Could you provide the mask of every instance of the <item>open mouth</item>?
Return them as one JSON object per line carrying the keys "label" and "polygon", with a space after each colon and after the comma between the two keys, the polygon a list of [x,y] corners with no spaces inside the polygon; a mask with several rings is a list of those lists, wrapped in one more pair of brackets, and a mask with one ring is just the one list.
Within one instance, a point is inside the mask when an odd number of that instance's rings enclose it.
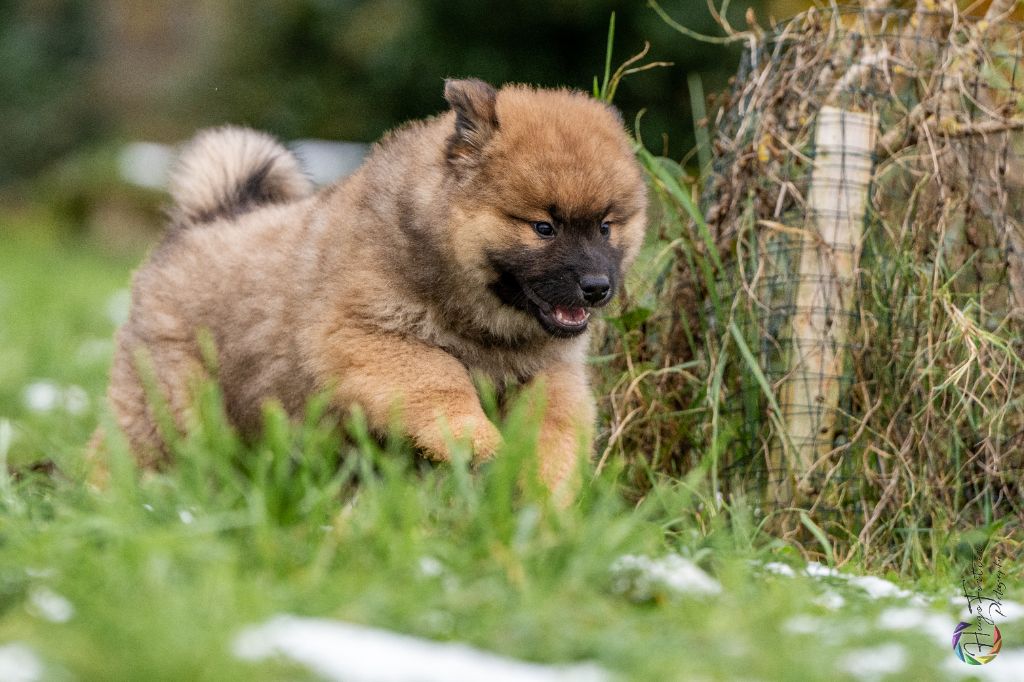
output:
{"label": "open mouth", "polygon": [[557,338],[571,338],[581,334],[587,330],[592,310],[605,304],[609,297],[593,305],[589,305],[580,297],[574,297],[566,293],[552,295],[562,300],[557,303],[550,302],[536,292],[524,278],[516,276],[511,268],[496,261],[494,266],[499,278],[490,285],[492,292],[505,304],[533,316],[545,332]]}
{"label": "open mouth", "polygon": [[571,337],[583,333],[587,328],[590,316],[590,312],[587,308],[579,306],[551,305],[539,297],[526,285],[522,284],[523,291],[529,300],[531,311],[544,329],[549,333],[558,337]]}
{"label": "open mouth", "polygon": [[590,312],[586,309],[581,307],[553,306],[546,310],[537,305],[535,309],[535,313],[542,325],[550,332],[568,335],[575,335],[584,331],[587,327],[590,316]]}

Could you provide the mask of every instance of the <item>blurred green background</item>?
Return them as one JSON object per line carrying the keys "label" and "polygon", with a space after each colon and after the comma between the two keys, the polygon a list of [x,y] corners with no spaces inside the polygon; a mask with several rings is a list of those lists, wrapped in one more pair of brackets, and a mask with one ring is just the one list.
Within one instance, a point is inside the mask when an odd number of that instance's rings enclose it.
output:
{"label": "blurred green background", "polygon": [[[616,98],[630,123],[645,108],[641,132],[649,148],[679,158],[694,144],[687,73],[700,73],[707,93],[723,87],[736,67],[740,48],[699,43],[672,30],[644,1],[568,0],[484,2],[477,0],[27,0],[0,0],[0,201],[7,207],[44,205],[73,228],[101,222],[143,223],[145,215],[127,219],[124,206],[146,206],[144,199],[116,187],[112,148],[132,140],[177,144],[203,126],[234,122],[267,130],[285,139],[308,138],[370,142],[395,124],[442,110],[442,78],[473,75],[496,83],[515,81],[590,89],[593,76],[602,72],[609,15],[615,10],[618,20],[613,66],[651,42],[650,58],[675,63],[626,80]],[[704,0],[665,0],[663,7],[676,21],[700,33],[721,34]],[[792,14],[807,2],[735,2],[727,15],[741,29],[749,6],[763,23]]]}

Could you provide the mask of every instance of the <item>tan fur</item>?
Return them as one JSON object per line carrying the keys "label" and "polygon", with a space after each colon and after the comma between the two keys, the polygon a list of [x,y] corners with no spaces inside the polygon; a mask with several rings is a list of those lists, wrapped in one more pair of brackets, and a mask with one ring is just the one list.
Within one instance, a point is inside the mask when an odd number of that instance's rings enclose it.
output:
{"label": "tan fur", "polygon": [[[197,336],[208,331],[217,350],[217,373],[231,421],[247,436],[258,431],[262,403],[276,398],[290,414],[300,415],[310,395],[327,389],[341,413],[358,404],[375,430],[384,433],[398,410],[407,435],[432,458],[446,459],[449,435],[469,438],[478,458],[491,456],[501,436],[483,413],[471,376],[478,373],[497,382],[541,383],[547,404],[539,454],[541,476],[553,489],[570,485],[580,444],[590,447],[595,411],[584,364],[588,335],[556,339],[525,311],[502,304],[491,289],[496,276],[487,254],[512,252],[527,262],[545,257],[544,246],[526,220],[546,220],[545,206],[584,211],[615,205],[610,243],[621,250],[624,269],[640,249],[645,222],[645,188],[620,119],[612,109],[579,93],[507,86],[497,93],[478,81],[450,81],[445,93],[455,111],[398,129],[376,146],[360,171],[342,183],[308,197],[293,158],[265,137],[235,128],[202,134],[190,149],[173,186],[178,206],[173,230],[134,277],[131,315],[119,333],[109,397],[122,429],[145,465],[161,465],[168,456],[139,368],[151,367],[157,388],[178,429],[188,429],[192,386],[206,375]],[[225,200],[258,158],[268,163],[267,185],[235,203]]]}
{"label": "tan fur", "polygon": [[183,221],[203,221],[215,216],[237,201],[234,192],[247,181],[255,169],[261,169],[260,183],[267,196],[263,198],[270,201],[286,201],[308,195],[312,189],[311,183],[305,178],[295,157],[287,152],[273,137],[261,132],[229,126],[205,131],[196,136],[183,151],[170,178],[169,191],[174,199],[179,219]]}

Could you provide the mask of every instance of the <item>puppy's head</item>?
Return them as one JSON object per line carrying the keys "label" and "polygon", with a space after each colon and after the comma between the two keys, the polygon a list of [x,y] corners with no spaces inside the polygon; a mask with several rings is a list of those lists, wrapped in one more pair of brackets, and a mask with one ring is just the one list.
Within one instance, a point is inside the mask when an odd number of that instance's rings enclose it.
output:
{"label": "puppy's head", "polygon": [[510,311],[518,326],[538,327],[554,337],[571,337],[585,332],[592,309],[605,305],[620,287],[624,272],[640,248],[645,227],[646,187],[618,111],[579,92],[507,86],[498,91],[479,80],[447,81],[444,93],[454,113],[446,151],[453,212],[452,235],[461,264]]}

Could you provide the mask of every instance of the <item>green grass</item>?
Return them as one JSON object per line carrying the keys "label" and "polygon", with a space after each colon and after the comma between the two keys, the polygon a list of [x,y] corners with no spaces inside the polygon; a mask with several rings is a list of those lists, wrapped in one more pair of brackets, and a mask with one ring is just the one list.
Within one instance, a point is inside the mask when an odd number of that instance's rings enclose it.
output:
{"label": "green grass", "polygon": [[[800,571],[807,561],[796,549],[757,531],[760,517],[739,499],[722,506],[702,490],[660,478],[636,507],[623,501],[615,463],[589,481],[578,504],[559,512],[521,473],[529,470],[532,427],[515,410],[503,428],[509,447],[482,472],[418,462],[401,442],[379,449],[353,421],[344,438],[315,412],[303,425],[292,425],[270,409],[265,438],[253,447],[240,444],[223,423],[213,388],[203,395],[201,427],[179,446],[177,465],[162,475],[139,475],[122,448],[114,445],[111,489],[97,493],[83,483],[82,446],[97,423],[106,419],[102,401],[114,324],[107,311],[128,283],[130,264],[39,232],[8,231],[0,236],[0,452],[16,474],[0,478],[0,642],[24,642],[47,663],[46,679],[279,679],[307,674],[283,663],[244,663],[231,654],[231,641],[242,628],[281,613],[330,617],[442,640],[462,641],[511,657],[550,663],[593,661],[625,680],[811,680],[858,679],[844,670],[844,659],[857,650],[892,644],[903,646],[906,662],[891,680],[939,680],[953,653],[924,631],[889,631],[879,625],[880,613],[906,600],[872,600],[848,581],[779,576],[763,571],[758,562],[783,561]],[[661,557],[674,551],[692,559],[723,585],[718,595],[677,594],[662,586],[638,596],[610,568],[624,553]],[[90,402],[79,415],[61,408],[34,413],[25,406],[25,386],[39,380],[83,388]],[[961,567],[952,552],[932,574],[902,580],[903,585],[935,596],[937,612],[952,614],[945,601],[959,589]],[[70,620],[56,623],[40,614],[36,601],[42,589],[58,593],[74,606]],[[1024,638],[1022,621],[1001,627],[1008,650]],[[817,602],[830,589],[845,597],[845,605],[834,612]],[[1019,570],[1009,578],[1010,596],[1020,596]],[[31,470],[30,463],[53,461],[53,471]],[[424,560],[442,569],[423,571]]]}

